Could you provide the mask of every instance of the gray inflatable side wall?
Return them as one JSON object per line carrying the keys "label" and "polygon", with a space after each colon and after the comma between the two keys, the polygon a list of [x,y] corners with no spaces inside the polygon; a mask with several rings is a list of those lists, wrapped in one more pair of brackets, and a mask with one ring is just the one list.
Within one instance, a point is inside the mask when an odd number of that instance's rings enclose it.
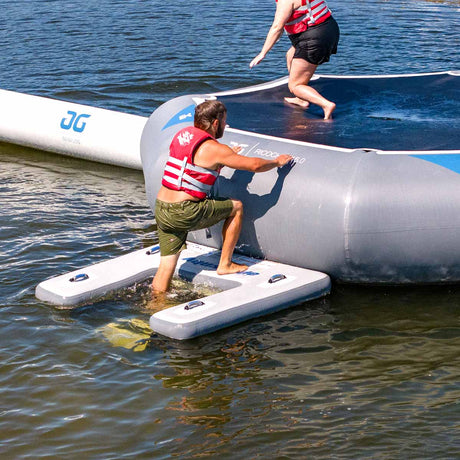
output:
{"label": "gray inflatable side wall", "polygon": [[[379,154],[375,151],[339,149],[259,135],[229,128],[221,141],[229,145],[241,145],[245,148],[240,154],[268,158],[287,152],[296,158],[294,166],[257,174],[224,168],[214,188],[214,194],[239,199],[244,203],[245,219],[237,250],[245,254],[324,272],[337,281],[357,283],[435,283],[460,282],[460,175],[448,169],[406,154],[396,155]],[[153,209],[172,137],[180,129],[194,122],[186,110],[204,95],[177,97],[158,108],[147,121],[141,140],[141,155],[149,204]],[[220,225],[206,231],[191,232],[189,240],[217,248],[221,245]]]}

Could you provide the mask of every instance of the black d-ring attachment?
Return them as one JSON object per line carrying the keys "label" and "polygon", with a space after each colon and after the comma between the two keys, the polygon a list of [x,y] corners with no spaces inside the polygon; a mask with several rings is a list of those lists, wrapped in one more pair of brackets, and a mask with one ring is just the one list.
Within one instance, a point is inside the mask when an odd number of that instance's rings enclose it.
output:
{"label": "black d-ring attachment", "polygon": [[274,283],[287,278],[286,277],[286,276],[282,274],[274,274],[276,275],[272,275],[268,281],[268,283]]}
{"label": "black d-ring attachment", "polygon": [[184,308],[186,310],[190,310],[197,307],[204,305],[205,303],[199,300],[195,300],[187,303]]}
{"label": "black d-ring attachment", "polygon": [[160,251],[160,247],[161,246],[157,245],[155,246],[150,249],[146,251],[146,255],[152,255],[158,253]]}
{"label": "black d-ring attachment", "polygon": [[89,278],[88,274],[82,273],[77,275],[76,276],[69,279],[70,282],[78,282],[83,281]]}

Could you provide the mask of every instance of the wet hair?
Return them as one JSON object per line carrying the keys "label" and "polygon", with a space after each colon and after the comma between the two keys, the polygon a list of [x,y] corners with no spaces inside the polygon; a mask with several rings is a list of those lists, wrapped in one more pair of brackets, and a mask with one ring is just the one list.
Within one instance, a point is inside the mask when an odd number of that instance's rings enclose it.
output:
{"label": "wet hair", "polygon": [[195,109],[194,122],[194,126],[205,131],[207,131],[211,126],[214,120],[218,119],[220,123],[227,112],[225,105],[221,102],[216,100],[208,100],[198,105]]}

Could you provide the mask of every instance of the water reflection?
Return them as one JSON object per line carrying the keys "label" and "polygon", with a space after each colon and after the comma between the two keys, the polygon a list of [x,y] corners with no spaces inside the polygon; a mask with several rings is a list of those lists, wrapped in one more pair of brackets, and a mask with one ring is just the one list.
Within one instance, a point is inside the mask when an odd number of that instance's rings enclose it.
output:
{"label": "water reflection", "polygon": [[[296,443],[296,449],[305,448],[320,452],[331,447],[329,436],[343,424],[347,423],[350,439],[366,439],[370,446],[380,420],[398,416],[400,424],[409,423],[406,415],[421,407],[426,411],[450,407],[460,396],[456,383],[456,371],[460,341],[460,325],[458,316],[459,292],[454,287],[441,303],[438,289],[428,289],[422,297],[418,289],[382,289],[348,288],[337,286],[333,295],[260,320],[254,320],[227,331],[222,331],[211,336],[182,343],[153,337],[150,346],[155,347],[162,343],[166,369],[153,375],[165,390],[176,390],[179,395],[166,405],[165,410],[173,414],[178,424],[195,427],[195,438],[203,443],[202,450],[189,444],[187,452],[192,455],[205,454],[238,438],[241,445],[250,446],[250,437],[261,438],[264,434],[264,426],[269,427],[274,436],[286,429],[304,437],[304,443]],[[433,385],[444,385],[442,394],[436,392]]]}

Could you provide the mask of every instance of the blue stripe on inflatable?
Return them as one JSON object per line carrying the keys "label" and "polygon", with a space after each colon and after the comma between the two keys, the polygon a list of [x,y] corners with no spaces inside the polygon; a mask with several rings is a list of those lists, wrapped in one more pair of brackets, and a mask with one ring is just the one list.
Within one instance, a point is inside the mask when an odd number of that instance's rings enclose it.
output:
{"label": "blue stripe on inflatable", "polygon": [[446,168],[460,174],[460,154],[423,154],[421,155],[412,155],[412,156],[438,165]]}
{"label": "blue stripe on inflatable", "polygon": [[163,126],[162,130],[164,130],[169,127],[189,121],[193,123],[195,109],[195,105],[191,104],[176,114]]}

